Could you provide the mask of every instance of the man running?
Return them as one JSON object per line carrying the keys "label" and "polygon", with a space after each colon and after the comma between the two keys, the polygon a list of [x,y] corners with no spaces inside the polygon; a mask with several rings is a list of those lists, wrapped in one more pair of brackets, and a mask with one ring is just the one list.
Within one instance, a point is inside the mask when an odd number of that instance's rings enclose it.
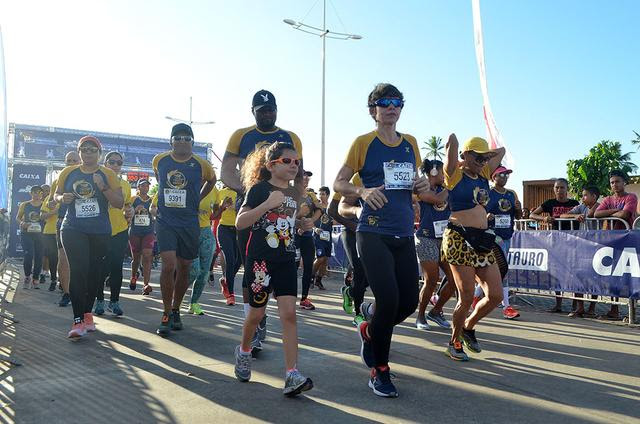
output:
{"label": "man running", "polygon": [[327,273],[328,261],[332,254],[332,233],[333,221],[327,211],[328,207],[328,201],[330,194],[329,188],[325,186],[319,188],[319,198],[321,206],[321,217],[315,222],[314,237],[314,243],[316,251],[316,260],[313,265],[313,273],[314,277],[312,283],[321,290],[325,290],[321,280]]}
{"label": "man running", "polygon": [[[240,176],[240,169],[248,155],[257,148],[275,142],[282,142],[292,145],[302,161],[302,144],[298,136],[293,132],[281,129],[275,125],[277,117],[277,109],[276,100],[273,94],[265,89],[254,93],[251,110],[256,123],[249,127],[236,130],[231,136],[224,155],[221,167],[221,179],[226,186],[238,193],[236,205],[236,211],[244,200],[244,192]],[[246,258],[246,246],[249,235],[249,229],[237,232],[238,242],[241,259],[243,266]],[[243,298],[245,317],[249,309],[249,295],[245,278],[243,278]],[[262,340],[266,337],[266,314],[258,327],[257,335],[260,336],[254,342]],[[302,184],[303,163],[301,162],[295,184]]]}
{"label": "man running", "polygon": [[193,154],[192,149],[194,141],[193,132],[189,125],[181,123],[172,127],[170,143],[172,150],[157,155],[153,158],[152,165],[159,184],[157,203],[158,207],[157,228],[157,239],[162,263],[160,283],[164,309],[160,326],[157,330],[157,334],[164,337],[168,336],[171,330],[182,330],[182,325],[179,308],[189,284],[188,278],[192,260],[198,256],[199,237],[200,231],[198,216],[200,200],[212,190],[216,181],[216,177],[212,166],[205,160]]}

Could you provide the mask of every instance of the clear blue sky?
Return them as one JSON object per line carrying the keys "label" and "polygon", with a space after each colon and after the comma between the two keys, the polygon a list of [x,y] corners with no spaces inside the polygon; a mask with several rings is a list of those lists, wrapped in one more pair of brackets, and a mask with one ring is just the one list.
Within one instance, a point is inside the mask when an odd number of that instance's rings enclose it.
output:
{"label": "clear blue sky", "polygon": [[[220,156],[233,129],[254,123],[250,111],[251,95],[261,87],[275,92],[279,107],[278,125],[297,132],[303,141],[306,167],[319,173],[321,40],[295,30],[281,22],[283,18],[302,19],[316,0],[264,1],[92,1],[38,2],[24,1],[0,4],[0,17],[5,43],[9,121],[161,137],[167,137],[171,124],[164,116],[188,117],[188,96],[194,97],[194,120],[215,120],[217,125],[195,128],[196,138],[211,143]],[[521,180],[550,178],[564,175],[566,160],[582,156],[602,138],[623,141],[624,151],[631,151],[632,130],[640,131],[640,2],[632,0],[511,1],[481,0],[489,91],[496,122],[514,156],[517,167],[509,185],[521,192]],[[452,130],[462,140],[474,135],[486,136],[474,49],[470,1],[405,1],[393,2],[328,0],[328,29],[361,34],[363,40],[327,42],[327,176],[331,183],[352,140],[374,126],[365,108],[367,95],[377,81],[393,82],[404,92],[407,103],[397,129],[425,140],[433,134],[445,138]],[[320,0],[304,20],[310,25],[321,25],[322,4]],[[319,186],[319,175],[311,185]]]}

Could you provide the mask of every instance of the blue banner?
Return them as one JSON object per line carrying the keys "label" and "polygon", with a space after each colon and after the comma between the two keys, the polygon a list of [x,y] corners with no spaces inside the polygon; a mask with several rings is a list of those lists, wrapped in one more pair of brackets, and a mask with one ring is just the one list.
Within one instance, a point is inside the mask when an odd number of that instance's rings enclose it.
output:
{"label": "blue banner", "polygon": [[580,293],[586,293],[627,298],[631,297],[636,298],[640,297],[640,264],[638,256],[640,245],[640,231],[516,231],[512,239],[508,259],[510,269],[505,279],[511,287]]}

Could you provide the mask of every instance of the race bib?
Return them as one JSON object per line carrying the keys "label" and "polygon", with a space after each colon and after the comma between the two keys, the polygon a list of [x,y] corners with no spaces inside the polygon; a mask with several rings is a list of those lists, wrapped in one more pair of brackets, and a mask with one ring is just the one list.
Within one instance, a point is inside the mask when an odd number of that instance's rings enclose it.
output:
{"label": "race bib", "polygon": [[331,236],[329,231],[321,231],[319,236],[320,240],[325,241],[329,241],[331,240]]}
{"label": "race bib", "polygon": [[175,208],[186,208],[186,199],[187,195],[186,190],[182,189],[172,189],[164,188],[164,203],[166,207]]}
{"label": "race bib", "polygon": [[443,236],[444,231],[446,228],[448,224],[448,220],[442,220],[440,221],[435,221],[433,222],[434,232],[436,238],[442,238]]}
{"label": "race bib", "polygon": [[511,228],[511,216],[509,215],[495,215],[495,228]]}
{"label": "race bib", "polygon": [[149,226],[150,224],[150,219],[149,215],[144,215],[140,214],[142,215],[135,215],[134,218],[134,225],[137,226]]}
{"label": "race bib", "polygon": [[84,199],[86,198],[75,199],[75,209],[77,218],[86,218],[97,217],[100,213],[100,209],[97,198],[92,198]]}
{"label": "race bib", "polygon": [[27,232],[33,233],[37,232],[41,232],[41,224],[38,222],[31,222],[33,223],[29,223],[27,228]]}
{"label": "race bib", "polygon": [[402,163],[390,162],[383,162],[384,171],[385,185],[385,190],[412,190],[414,179],[414,164],[407,162]]}

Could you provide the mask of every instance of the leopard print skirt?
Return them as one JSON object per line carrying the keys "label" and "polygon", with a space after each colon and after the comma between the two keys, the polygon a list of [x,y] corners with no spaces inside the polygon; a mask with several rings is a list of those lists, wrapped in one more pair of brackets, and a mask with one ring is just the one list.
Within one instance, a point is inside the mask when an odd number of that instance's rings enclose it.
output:
{"label": "leopard print skirt", "polygon": [[441,249],[441,259],[446,262],[452,265],[467,266],[478,268],[489,266],[497,262],[493,252],[485,253],[478,253],[470,246],[458,232],[447,228],[444,233]]}

